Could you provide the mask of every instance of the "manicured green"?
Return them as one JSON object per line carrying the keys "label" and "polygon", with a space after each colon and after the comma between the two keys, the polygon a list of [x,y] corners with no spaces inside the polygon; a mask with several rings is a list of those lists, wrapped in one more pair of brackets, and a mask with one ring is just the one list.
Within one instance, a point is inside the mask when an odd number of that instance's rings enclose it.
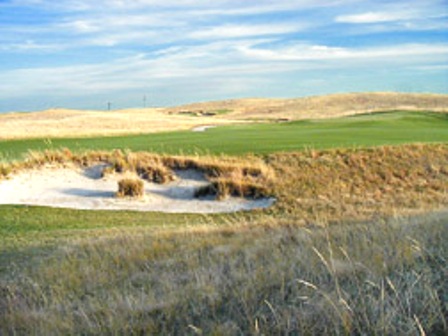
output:
{"label": "manicured green", "polygon": [[147,151],[170,154],[219,154],[242,155],[248,153],[263,154],[281,151],[291,151],[309,148],[319,149],[349,147],[362,147],[421,142],[448,142],[448,114],[425,112],[409,112],[395,111],[333,119],[299,121],[287,123],[271,123],[222,126],[201,132],[195,132],[187,131],[137,135],[106,137],[54,139],[37,139],[0,141],[0,159],[17,159],[30,150],[58,149],[66,147],[74,151],[98,150],[129,149],[133,151]]}

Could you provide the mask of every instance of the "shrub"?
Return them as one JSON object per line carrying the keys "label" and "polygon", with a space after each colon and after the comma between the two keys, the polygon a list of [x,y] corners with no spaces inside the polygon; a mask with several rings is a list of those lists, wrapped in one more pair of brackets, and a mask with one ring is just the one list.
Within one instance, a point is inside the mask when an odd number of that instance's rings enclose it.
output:
{"label": "shrub", "polygon": [[121,179],[118,183],[118,191],[116,194],[116,196],[121,198],[126,197],[132,197],[136,198],[141,197],[144,195],[144,184],[142,180],[133,178],[123,178],[125,179]]}

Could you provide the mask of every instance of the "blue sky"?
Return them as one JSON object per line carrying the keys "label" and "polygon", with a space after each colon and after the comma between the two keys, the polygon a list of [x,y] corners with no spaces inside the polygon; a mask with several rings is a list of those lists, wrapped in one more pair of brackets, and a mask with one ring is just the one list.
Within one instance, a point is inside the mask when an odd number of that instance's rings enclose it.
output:
{"label": "blue sky", "polygon": [[388,91],[448,93],[448,0],[389,1],[377,0],[244,0],[163,0],[0,0],[0,111],[38,110],[56,107],[104,109],[110,100],[113,108],[142,107],[144,95],[148,106],[164,106],[198,101],[248,97],[295,97],[341,92]]}

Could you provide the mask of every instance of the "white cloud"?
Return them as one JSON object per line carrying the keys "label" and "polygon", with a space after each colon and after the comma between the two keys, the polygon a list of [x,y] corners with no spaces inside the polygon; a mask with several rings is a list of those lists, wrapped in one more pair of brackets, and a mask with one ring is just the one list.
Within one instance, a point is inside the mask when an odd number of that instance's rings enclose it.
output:
{"label": "white cloud", "polygon": [[9,52],[53,52],[61,50],[62,45],[58,44],[51,44],[37,43],[32,40],[26,40],[20,43],[6,43],[0,44],[0,51]]}
{"label": "white cloud", "polygon": [[331,60],[339,60],[374,59],[372,60],[397,58],[404,59],[413,56],[438,56],[436,55],[448,56],[448,45],[444,44],[435,45],[431,44],[413,44],[397,45],[386,47],[351,48],[337,47],[333,47],[318,45],[312,45],[301,44],[290,47],[284,47],[276,49],[259,48],[251,46],[246,46],[240,47],[240,51],[245,55],[252,58],[269,61],[308,61]]}
{"label": "white cloud", "polygon": [[396,21],[406,20],[414,18],[414,14],[407,12],[398,12],[394,13],[386,12],[368,12],[366,13],[357,14],[351,15],[345,15],[337,16],[335,20],[336,22],[345,23],[361,24],[372,23],[378,23]]}
{"label": "white cloud", "polygon": [[204,28],[199,31],[195,31],[189,34],[189,37],[199,39],[234,38],[256,36],[265,36],[286,34],[296,32],[303,29],[303,25],[302,27],[296,24],[255,24],[253,25],[227,25]]}

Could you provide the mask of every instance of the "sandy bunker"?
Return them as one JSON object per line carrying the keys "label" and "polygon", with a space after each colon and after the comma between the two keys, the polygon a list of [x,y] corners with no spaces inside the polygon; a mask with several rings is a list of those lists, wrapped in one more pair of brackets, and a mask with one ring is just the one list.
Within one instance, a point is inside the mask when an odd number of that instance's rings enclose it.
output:
{"label": "sandy bunker", "polygon": [[75,168],[54,168],[48,167],[37,169],[21,171],[7,180],[0,181],[0,204],[21,204],[80,209],[154,211],[174,213],[222,213],[270,207],[274,202],[274,198],[264,198],[255,200],[232,197],[218,201],[211,197],[197,198],[193,195],[200,186],[205,186],[209,183],[200,171],[192,170],[176,171],[177,180],[164,185],[157,184],[144,181],[145,195],[142,199],[121,199],[114,197],[117,190],[117,181],[124,176],[120,175],[100,176],[105,165],[96,165],[85,169]]}

